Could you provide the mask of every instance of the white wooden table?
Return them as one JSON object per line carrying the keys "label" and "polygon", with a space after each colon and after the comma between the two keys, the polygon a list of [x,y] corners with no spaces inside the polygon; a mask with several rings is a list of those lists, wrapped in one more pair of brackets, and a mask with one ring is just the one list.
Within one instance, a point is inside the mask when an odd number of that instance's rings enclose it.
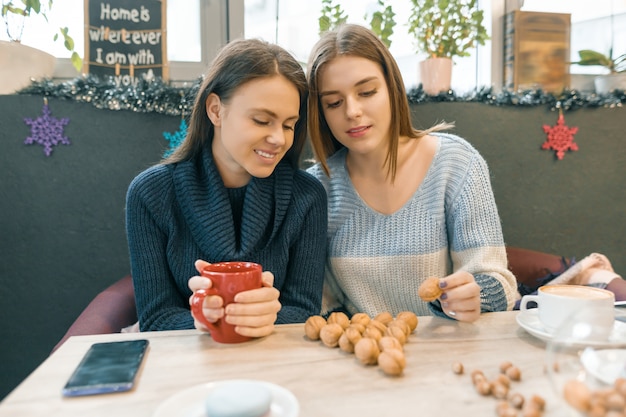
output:
{"label": "white wooden table", "polygon": [[[0,403],[0,417],[38,416],[81,417],[151,417],[164,400],[182,390],[207,382],[231,379],[258,379],[277,384],[290,390],[298,399],[301,417],[396,416],[495,416],[496,398],[478,395],[470,380],[470,372],[475,369],[481,370],[490,378],[496,376],[501,362],[510,361],[522,370],[522,381],[513,383],[513,389],[525,396],[540,394],[547,402],[546,416],[567,415],[563,405],[556,396],[544,371],[546,343],[535,338],[518,326],[515,319],[518,312],[486,313],[477,322],[470,324],[434,317],[420,317],[418,326],[405,346],[407,366],[401,377],[386,377],[378,367],[362,366],[354,356],[309,340],[304,335],[303,325],[279,325],[272,336],[240,344],[231,345],[215,343],[208,335],[191,330],[72,337],[42,364]],[[69,399],[61,397],[61,389],[83,355],[93,342],[148,338],[151,343],[136,388],[130,392]],[[459,360],[466,367],[463,376],[453,373],[450,366]]]}

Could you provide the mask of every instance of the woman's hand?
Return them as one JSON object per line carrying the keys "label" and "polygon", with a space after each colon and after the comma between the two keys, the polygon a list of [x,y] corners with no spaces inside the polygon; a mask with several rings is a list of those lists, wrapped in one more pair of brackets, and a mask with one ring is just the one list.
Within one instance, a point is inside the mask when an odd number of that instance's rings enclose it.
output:
{"label": "woman's hand", "polygon": [[[273,287],[274,275],[270,272],[266,271],[262,273],[262,288],[240,292],[235,297],[235,301],[224,308],[222,297],[215,295],[207,296],[204,301],[203,308],[204,315],[209,322],[213,323],[222,318],[227,322],[236,326],[235,331],[242,335],[252,337],[263,337],[272,333],[278,312],[282,307],[278,299],[280,294],[278,290]],[[194,292],[200,289],[206,289],[211,287],[211,280],[201,276],[193,276],[188,283],[189,288]],[[195,266],[199,273],[210,263],[197,259]],[[194,320],[195,327],[199,330],[209,332],[208,328],[198,321]]]}
{"label": "woman's hand", "polygon": [[481,308],[480,295],[480,287],[476,282],[472,274],[465,271],[459,271],[441,279],[439,285],[443,292],[440,298],[442,308],[445,314],[457,320],[467,322],[472,322],[476,320],[480,317]]}

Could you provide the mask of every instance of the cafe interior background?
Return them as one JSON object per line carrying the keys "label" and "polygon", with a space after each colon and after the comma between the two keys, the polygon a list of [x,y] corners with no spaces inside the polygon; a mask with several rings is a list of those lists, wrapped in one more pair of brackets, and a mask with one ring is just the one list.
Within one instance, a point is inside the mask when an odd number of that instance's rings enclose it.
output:
{"label": "cafe interior background", "polygon": [[[260,37],[286,47],[304,63],[318,35],[322,3],[340,4],[321,0],[189,0],[167,3],[165,17],[167,79],[148,77],[129,85],[78,73],[71,64],[69,51],[53,37],[58,27],[68,26],[77,51],[85,51],[85,10],[90,0],[55,1],[46,21],[33,16],[24,31],[22,43],[56,56],[52,78],[33,82],[16,92],[0,93],[0,300],[2,323],[0,399],[5,396],[45,359],[76,317],[98,292],[130,272],[124,228],[124,200],[127,186],[135,175],[158,161],[182,140],[195,87],[216,49],[236,37]],[[505,15],[515,11],[569,14],[569,62],[578,61],[578,50],[590,49],[617,56],[626,53],[626,0],[575,0],[478,1],[490,39],[470,51],[469,57],[454,57],[451,89],[431,96],[422,90],[418,65],[427,56],[417,51],[406,25],[412,0],[386,0],[396,15],[390,48],[402,70],[416,126],[424,128],[443,120],[457,123],[454,131],[474,144],[488,162],[507,244],[579,259],[593,252],[606,253],[618,273],[626,274],[626,227],[624,223],[626,163],[623,89],[597,94],[593,80],[607,70],[599,66],[568,65],[561,90],[547,91],[540,83],[511,89],[505,86]],[[382,7],[377,0],[344,0],[340,3],[348,22],[368,25],[367,17]],[[549,132],[561,128],[567,145],[559,147],[549,141]],[[0,52],[0,72],[13,58]],[[0,28],[0,46],[8,40],[4,26]],[[33,133],[32,125],[44,126],[43,132]]]}

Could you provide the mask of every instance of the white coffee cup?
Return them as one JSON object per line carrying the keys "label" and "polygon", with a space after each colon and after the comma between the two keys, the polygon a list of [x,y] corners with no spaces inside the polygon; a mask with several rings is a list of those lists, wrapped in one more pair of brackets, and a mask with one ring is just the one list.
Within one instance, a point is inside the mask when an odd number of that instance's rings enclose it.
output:
{"label": "white coffee cup", "polygon": [[528,310],[528,303],[536,301],[538,310],[538,318],[547,331],[553,334],[559,330],[568,320],[583,320],[587,323],[591,324],[592,332],[588,337],[596,339],[606,339],[612,331],[614,323],[615,313],[614,303],[616,298],[613,293],[607,290],[593,287],[578,285],[548,285],[539,287],[537,295],[526,295],[522,297],[519,310],[524,311]]}

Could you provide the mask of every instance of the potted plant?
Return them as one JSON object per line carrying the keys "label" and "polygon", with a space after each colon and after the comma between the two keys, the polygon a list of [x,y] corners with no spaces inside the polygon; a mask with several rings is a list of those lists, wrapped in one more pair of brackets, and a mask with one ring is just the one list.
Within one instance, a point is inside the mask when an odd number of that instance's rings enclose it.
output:
{"label": "potted plant", "polygon": [[[378,0],[378,5],[379,9],[375,11],[370,15],[366,14],[364,18],[367,22],[369,19],[369,25],[371,29],[381,40],[389,48],[391,44],[390,38],[393,33],[393,29],[396,24],[394,17],[395,17],[391,4],[387,5],[384,0]],[[322,7],[321,14],[318,20],[320,35],[326,31],[335,29],[340,25],[347,22],[348,17],[340,4],[334,4],[333,0],[322,0]]]}
{"label": "potted plant", "polygon": [[477,0],[412,0],[411,14],[408,21],[409,32],[415,39],[417,52],[427,53],[427,58],[420,63],[420,71],[423,88],[426,93],[433,95],[450,89],[451,72],[454,57],[464,57],[470,55],[469,50],[479,44],[484,45],[489,38],[483,22],[483,11],[476,8]]}
{"label": "potted plant", "polygon": [[592,50],[582,50],[578,51],[580,60],[571,64],[587,66],[600,66],[607,69],[610,73],[603,75],[598,75],[594,80],[596,92],[600,94],[607,93],[616,89],[626,90],[626,53],[613,59],[613,48],[610,48],[608,55]]}
{"label": "potted plant", "polygon": [[[53,0],[49,0],[44,4],[39,0],[2,0],[1,16],[5,24],[9,41],[0,41],[0,55],[8,58],[2,61],[8,63],[0,68],[0,94],[11,93],[29,84],[32,78],[38,78],[51,77],[54,71],[56,58],[46,52],[20,44],[24,29],[29,17],[37,15],[41,16],[48,22],[48,16],[53,4]],[[55,35],[54,40],[62,39],[65,46],[71,53],[71,62],[78,72],[82,67],[82,60],[75,50],[73,38],[69,35],[67,27],[61,27]]]}
{"label": "potted plant", "polygon": [[[391,37],[393,34],[393,29],[396,25],[395,18],[395,13],[392,8],[391,4],[387,5],[383,0],[378,0],[379,9],[373,12],[369,20],[369,24],[371,29],[381,40],[388,48],[391,46]],[[369,15],[365,15],[365,19],[368,20]]]}
{"label": "potted plant", "polygon": [[318,20],[319,30],[320,35],[325,32],[330,30],[334,30],[338,26],[346,22],[348,17],[345,13],[343,9],[340,4],[333,4],[333,0],[322,0],[322,7],[321,14]]}

